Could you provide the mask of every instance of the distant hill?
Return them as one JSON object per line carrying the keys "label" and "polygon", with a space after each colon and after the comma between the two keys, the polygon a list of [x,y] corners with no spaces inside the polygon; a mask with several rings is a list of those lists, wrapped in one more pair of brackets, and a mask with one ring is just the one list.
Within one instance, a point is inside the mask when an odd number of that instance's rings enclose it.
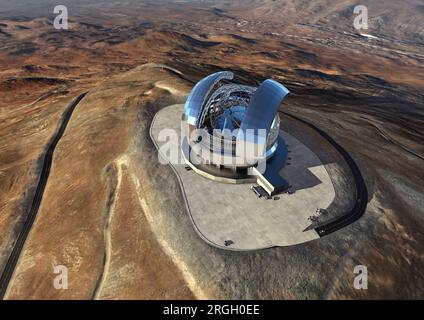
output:
{"label": "distant hill", "polygon": [[[207,10],[220,17],[232,17],[249,21],[262,21],[280,23],[287,25],[308,25],[340,31],[353,32],[354,7],[359,4],[367,6],[369,10],[369,29],[367,33],[377,36],[424,44],[424,0],[340,0],[336,1],[332,0],[187,0],[183,1],[167,0],[110,0],[106,2],[101,0],[64,0],[60,3],[67,5],[72,13],[81,10],[95,10],[97,16],[101,11],[125,9],[127,7],[137,8],[156,7],[167,7],[169,11],[169,16],[183,7],[193,7],[202,10]],[[0,0],[0,18],[10,17],[14,14],[16,19],[22,16],[36,16],[52,14],[52,9],[57,3],[53,0],[42,0],[35,2],[28,0],[18,0],[11,2],[7,0]]]}
{"label": "distant hill", "polygon": [[424,43],[424,1],[416,0],[407,0],[403,1],[395,0],[362,1],[352,0],[341,0],[337,1],[329,0],[226,0],[214,2],[215,6],[223,11],[247,20],[262,20],[282,23],[287,25],[300,24],[311,24],[341,31],[353,31],[354,7],[359,4],[367,6],[369,13],[369,29],[367,33],[382,37],[387,37]]}

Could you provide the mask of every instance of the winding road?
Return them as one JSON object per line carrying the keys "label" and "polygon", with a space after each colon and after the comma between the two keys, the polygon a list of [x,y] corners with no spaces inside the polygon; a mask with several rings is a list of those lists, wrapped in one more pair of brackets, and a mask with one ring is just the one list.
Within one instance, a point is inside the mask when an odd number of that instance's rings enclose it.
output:
{"label": "winding road", "polygon": [[366,210],[368,199],[368,193],[365,181],[356,163],[347,151],[325,132],[314,125],[290,113],[282,112],[284,114],[296,120],[305,124],[313,129],[329,142],[338,152],[344,159],[350,168],[356,185],[356,201],[354,206],[350,211],[343,214],[315,228],[320,237],[327,235],[343,228],[353,223],[362,217]]}
{"label": "winding road", "polygon": [[87,93],[83,93],[70,103],[64,113],[59,127],[57,131],[50,141],[44,156],[43,165],[38,183],[30,210],[25,221],[3,270],[0,277],[0,299],[4,299],[9,283],[12,277],[26,240],[34,222],[38,212],[50,172],[54,151],[59,141],[62,137],[74,111],[77,106]]}

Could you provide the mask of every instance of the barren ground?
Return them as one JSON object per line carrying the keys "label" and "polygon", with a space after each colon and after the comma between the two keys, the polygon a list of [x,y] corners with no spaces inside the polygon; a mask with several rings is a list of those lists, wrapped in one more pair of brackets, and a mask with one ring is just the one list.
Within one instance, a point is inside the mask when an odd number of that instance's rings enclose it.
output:
{"label": "barren ground", "polygon": [[[349,14],[342,7],[323,12],[312,6],[284,24],[268,16],[272,10],[260,8],[255,16],[233,6],[158,5],[137,4],[101,6],[95,1],[72,5],[70,12],[70,30],[60,32],[52,27],[52,9],[46,1],[30,11],[4,3],[0,16],[0,271],[5,264],[31,205],[47,145],[57,129],[68,104],[82,92],[89,92],[76,109],[55,151],[52,167],[40,209],[13,276],[6,298],[76,299],[245,298],[424,298],[423,208],[424,114],[422,36],[415,27],[423,12],[413,0],[403,9],[386,0],[387,13],[398,9],[398,15],[378,16],[392,26],[370,29],[378,39],[366,39],[346,24],[338,25],[334,21]],[[366,213],[360,221],[334,234],[310,244],[248,253],[228,253],[210,247],[197,237],[188,218],[177,181],[170,168],[158,166],[156,150],[149,139],[148,131],[153,115],[162,107],[183,102],[192,85],[186,78],[196,81],[208,73],[224,69],[232,70],[245,82],[253,84],[270,77],[285,84],[291,92],[283,108],[321,127],[349,151],[358,163],[367,183],[370,202]],[[353,290],[353,266],[367,264],[370,274],[369,291]],[[53,285],[53,265],[69,266],[69,290],[54,290]],[[180,70],[184,75],[150,65],[142,67],[145,63],[161,63]],[[396,29],[403,20],[408,22],[406,29]],[[372,16],[374,27],[378,17]]]}

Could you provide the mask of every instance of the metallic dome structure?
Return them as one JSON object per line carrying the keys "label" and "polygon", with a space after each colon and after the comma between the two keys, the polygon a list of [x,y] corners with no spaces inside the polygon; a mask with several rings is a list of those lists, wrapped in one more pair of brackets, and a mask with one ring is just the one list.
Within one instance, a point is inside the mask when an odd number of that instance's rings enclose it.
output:
{"label": "metallic dome structure", "polygon": [[186,125],[182,145],[184,159],[189,166],[200,174],[214,180],[229,183],[240,183],[257,181],[270,195],[289,185],[286,181],[278,175],[278,171],[283,167],[287,157],[287,148],[284,141],[279,135],[280,125],[278,109],[289,91],[281,84],[273,80],[265,80],[258,88],[233,82],[234,73],[227,71],[212,74],[198,82],[191,92],[184,106],[183,120]]}

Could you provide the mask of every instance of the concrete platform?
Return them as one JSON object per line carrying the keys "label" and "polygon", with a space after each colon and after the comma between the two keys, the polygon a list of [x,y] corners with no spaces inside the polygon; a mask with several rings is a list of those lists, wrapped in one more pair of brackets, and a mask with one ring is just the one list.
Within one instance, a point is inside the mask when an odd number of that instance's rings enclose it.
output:
{"label": "concrete platform", "polygon": [[[223,249],[244,251],[262,249],[277,246],[290,246],[310,241],[319,238],[318,234],[313,230],[304,231],[312,224],[307,218],[315,213],[318,208],[327,208],[335,198],[335,192],[331,179],[324,166],[316,155],[297,139],[286,132],[281,131],[281,135],[285,140],[290,152],[291,164],[285,167],[280,173],[290,183],[296,191],[293,195],[283,194],[272,200],[259,199],[250,188],[252,184],[231,185],[210,180],[197,174],[193,171],[187,171],[182,160],[177,164],[170,164],[179,178],[189,213],[195,228],[199,235],[210,244]],[[162,129],[174,129],[180,138],[181,115],[184,105],[173,105],[159,111],[152,122],[150,133],[153,141],[158,149],[168,141],[159,141],[159,135]],[[229,239],[234,243],[227,247],[223,244]],[[165,160],[170,156],[160,153]],[[180,140],[177,145],[175,150],[179,150]]]}

